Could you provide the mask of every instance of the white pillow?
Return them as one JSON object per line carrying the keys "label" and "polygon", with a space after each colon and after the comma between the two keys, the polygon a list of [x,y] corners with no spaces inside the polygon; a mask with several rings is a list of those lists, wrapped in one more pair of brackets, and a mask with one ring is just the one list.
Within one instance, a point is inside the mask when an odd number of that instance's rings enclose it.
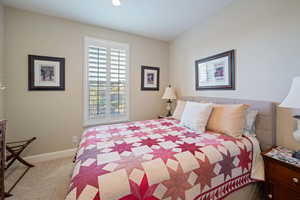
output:
{"label": "white pillow", "polygon": [[180,120],[182,116],[186,103],[185,101],[178,100],[177,103],[176,107],[172,116],[174,118]]}
{"label": "white pillow", "polygon": [[243,132],[244,135],[249,136],[255,137],[256,135],[256,130],[255,123],[258,112],[259,111],[253,110],[249,110],[249,108],[246,112],[245,117],[245,126]]}
{"label": "white pillow", "polygon": [[204,132],[206,129],[207,123],[213,108],[213,104],[209,103],[201,103],[191,102],[187,102],[185,106],[184,111],[181,118],[181,122],[180,124],[189,128],[196,131]]}

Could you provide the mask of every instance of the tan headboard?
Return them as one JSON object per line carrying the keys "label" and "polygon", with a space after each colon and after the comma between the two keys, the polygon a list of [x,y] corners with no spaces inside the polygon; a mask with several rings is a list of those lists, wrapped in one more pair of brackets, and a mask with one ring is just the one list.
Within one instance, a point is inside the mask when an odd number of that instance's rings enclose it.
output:
{"label": "tan headboard", "polygon": [[180,99],[188,101],[205,102],[209,102],[223,104],[245,104],[250,105],[250,109],[257,110],[259,113],[257,117],[256,124],[256,134],[261,146],[262,150],[265,150],[275,145],[276,145],[276,104],[272,102],[262,101],[249,100],[233,99],[226,98],[206,97],[183,97]]}

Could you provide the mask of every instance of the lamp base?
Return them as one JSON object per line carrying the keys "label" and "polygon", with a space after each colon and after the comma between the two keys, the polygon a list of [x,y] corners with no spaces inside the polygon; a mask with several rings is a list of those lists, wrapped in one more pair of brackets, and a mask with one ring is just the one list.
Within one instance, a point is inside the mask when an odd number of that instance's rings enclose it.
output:
{"label": "lamp base", "polygon": [[[297,129],[293,134],[295,140],[299,142],[300,142],[300,116],[294,116],[294,117],[297,121],[297,125],[298,125]],[[299,159],[300,161],[300,149],[299,151],[295,151],[292,156],[295,158]]]}
{"label": "lamp base", "polygon": [[172,109],[171,106],[172,101],[169,99],[167,102],[167,110],[168,112],[167,117],[171,117],[172,116],[171,109]]}
{"label": "lamp base", "polygon": [[298,116],[294,116],[295,120],[296,118],[297,124],[297,128],[293,133],[294,139],[298,142],[300,142],[300,117]]}
{"label": "lamp base", "polygon": [[292,157],[300,160],[300,150],[296,151],[295,151],[292,156]]}

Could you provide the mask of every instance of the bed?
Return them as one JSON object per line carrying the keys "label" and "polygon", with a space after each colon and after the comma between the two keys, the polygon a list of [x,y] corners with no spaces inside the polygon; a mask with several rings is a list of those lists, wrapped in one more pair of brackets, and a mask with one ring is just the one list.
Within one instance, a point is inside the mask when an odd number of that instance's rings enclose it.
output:
{"label": "bed", "polygon": [[256,126],[257,138],[242,137],[238,139],[221,134],[208,131],[204,133],[193,131],[180,125],[178,120],[171,118],[141,121],[94,127],[87,130],[83,133],[78,152],[68,194],[65,200],[153,200],[162,199],[171,200],[238,199],[244,199],[252,195],[257,195],[257,182],[264,179],[262,160],[260,156],[260,149],[267,149],[275,144],[275,105],[269,102],[251,101],[232,99],[196,97],[184,97],[183,99],[192,101],[222,103],[244,103],[259,111]]}

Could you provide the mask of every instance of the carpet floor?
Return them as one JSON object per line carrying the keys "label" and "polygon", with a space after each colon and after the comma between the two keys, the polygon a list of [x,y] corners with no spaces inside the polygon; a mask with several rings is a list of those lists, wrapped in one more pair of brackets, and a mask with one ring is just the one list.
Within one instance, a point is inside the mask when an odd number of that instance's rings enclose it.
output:
{"label": "carpet floor", "polygon": [[[64,158],[46,162],[34,163],[35,167],[31,168],[29,171],[13,190],[11,193],[14,195],[6,200],[64,200],[69,186],[69,183],[73,167],[72,157],[68,158]],[[11,168],[5,172],[5,187],[7,191],[10,187],[25,169],[26,168],[21,166],[22,165],[11,166]]]}

